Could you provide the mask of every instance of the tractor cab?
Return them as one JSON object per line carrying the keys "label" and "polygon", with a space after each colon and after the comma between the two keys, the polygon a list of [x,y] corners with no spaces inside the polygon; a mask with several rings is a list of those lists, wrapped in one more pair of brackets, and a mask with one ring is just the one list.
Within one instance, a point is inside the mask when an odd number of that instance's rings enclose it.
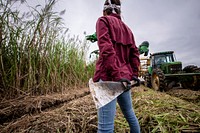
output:
{"label": "tractor cab", "polygon": [[176,72],[181,71],[182,67],[182,63],[177,61],[176,60],[174,53],[174,51],[167,51],[165,52],[159,52],[151,54],[150,57],[151,62],[150,63],[149,71],[152,72],[154,68],[155,69],[158,68],[162,70],[164,74],[174,73],[178,73]]}
{"label": "tractor cab", "polygon": [[174,53],[173,51],[169,51],[167,52],[162,52],[151,54],[151,56],[150,57],[152,62],[151,63],[153,68],[160,68],[162,64],[168,63],[175,62],[175,58]]}

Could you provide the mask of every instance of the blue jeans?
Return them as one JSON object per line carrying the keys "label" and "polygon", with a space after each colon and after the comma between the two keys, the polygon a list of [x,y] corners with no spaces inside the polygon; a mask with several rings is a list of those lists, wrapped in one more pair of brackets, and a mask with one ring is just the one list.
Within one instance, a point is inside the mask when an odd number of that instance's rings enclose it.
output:
{"label": "blue jeans", "polygon": [[123,93],[114,100],[99,109],[98,110],[98,133],[113,133],[114,129],[114,122],[116,110],[116,103],[117,101],[119,105],[130,127],[130,132],[133,133],[140,133],[140,128],[138,120],[135,114],[132,106],[132,102],[131,91],[127,91]]}

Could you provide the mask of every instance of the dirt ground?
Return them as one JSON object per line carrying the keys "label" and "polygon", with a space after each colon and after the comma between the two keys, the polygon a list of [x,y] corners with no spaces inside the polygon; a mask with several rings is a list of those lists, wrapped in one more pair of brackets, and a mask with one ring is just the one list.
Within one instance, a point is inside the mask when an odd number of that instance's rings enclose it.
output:
{"label": "dirt ground", "polygon": [[57,132],[65,132],[69,133],[74,132],[87,132],[87,129],[91,131],[96,128],[96,125],[91,125],[87,123],[95,123],[91,121],[96,121],[96,110],[88,89],[89,88],[81,88],[79,89],[75,89],[69,90],[63,94],[58,94],[42,96],[32,97],[21,97],[21,98],[8,101],[1,101],[0,106],[0,132],[5,133],[12,133],[10,132],[19,133],[27,132],[31,133],[52,132],[52,133]]}
{"label": "dirt ground", "polygon": [[[0,132],[5,133],[39,133],[43,132],[58,133],[92,133],[97,131],[97,112],[88,88],[82,88],[74,90],[74,89],[68,91],[63,94],[58,94],[42,96],[34,97],[23,97],[16,99],[7,101],[5,100],[1,100],[0,105]],[[200,107],[199,109],[200,101],[200,91],[194,91],[186,89],[175,88],[165,93],[155,92],[151,91],[147,88],[142,87],[138,87],[133,90],[134,98],[133,104],[135,104],[136,112],[137,117],[140,121],[142,132],[148,132],[153,131],[158,129],[153,127],[155,125],[160,121],[153,123],[154,117],[147,116],[147,111],[151,112],[149,108],[156,110],[166,108],[166,104],[159,107],[157,105],[159,98],[164,97],[169,100],[174,98],[173,97],[180,99],[177,103],[184,103],[180,106],[174,107],[172,108],[170,104],[169,109],[179,111],[185,108],[188,113],[188,110],[195,114],[195,117],[190,119],[191,116],[187,115],[190,117],[180,115],[183,121],[179,123],[189,123],[189,128],[185,128],[185,124],[181,125],[181,132],[200,132]],[[123,117],[121,113],[117,110],[115,125],[116,123],[115,132],[119,132],[124,133],[129,132],[128,126]],[[186,104],[183,102],[187,102],[189,106],[182,108],[181,106]],[[147,110],[145,115],[142,114],[145,108]],[[190,109],[190,107],[196,106],[194,109]],[[195,118],[194,122],[190,121]],[[168,131],[173,129],[167,128]],[[152,104],[155,102],[157,104]],[[161,116],[156,116],[156,118]],[[166,101],[165,99],[162,101]]]}
{"label": "dirt ground", "polygon": [[200,88],[199,91],[194,91],[190,89],[185,89],[178,87],[180,88],[174,88],[170,90],[167,92],[166,93],[174,97],[177,97],[181,99],[185,100],[189,102],[191,102],[199,106],[200,106]]}

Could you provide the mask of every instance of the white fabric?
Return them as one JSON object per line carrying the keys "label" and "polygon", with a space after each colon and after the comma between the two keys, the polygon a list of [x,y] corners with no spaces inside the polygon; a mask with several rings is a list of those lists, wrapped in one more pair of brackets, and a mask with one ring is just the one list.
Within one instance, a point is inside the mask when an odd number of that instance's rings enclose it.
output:
{"label": "white fabric", "polygon": [[112,1],[108,0],[109,5],[104,5],[104,10],[109,9],[107,8],[112,8],[112,12],[115,13],[116,13],[114,9],[116,9],[120,10],[121,6],[115,4],[111,4],[111,2]]}

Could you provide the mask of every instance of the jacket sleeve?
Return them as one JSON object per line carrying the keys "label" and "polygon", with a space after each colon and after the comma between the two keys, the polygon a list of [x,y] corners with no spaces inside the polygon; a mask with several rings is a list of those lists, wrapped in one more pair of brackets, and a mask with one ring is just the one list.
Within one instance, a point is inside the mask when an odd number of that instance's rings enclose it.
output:
{"label": "jacket sleeve", "polygon": [[[130,51],[130,55],[129,59],[131,67],[133,72],[133,76],[134,76],[138,77],[139,71],[140,62],[139,55],[139,51],[135,44],[135,40],[133,43],[133,45],[131,47]],[[134,40],[134,38],[132,39]]]}
{"label": "jacket sleeve", "polygon": [[110,77],[111,76],[114,81],[117,81],[121,79],[120,74],[120,70],[117,66],[116,61],[117,63],[116,57],[116,53],[113,46],[109,32],[109,29],[107,20],[104,18],[99,18],[96,25],[96,29],[98,41],[98,44],[100,52],[100,57],[104,59],[103,60],[102,64],[104,64],[104,70],[105,68]]}

